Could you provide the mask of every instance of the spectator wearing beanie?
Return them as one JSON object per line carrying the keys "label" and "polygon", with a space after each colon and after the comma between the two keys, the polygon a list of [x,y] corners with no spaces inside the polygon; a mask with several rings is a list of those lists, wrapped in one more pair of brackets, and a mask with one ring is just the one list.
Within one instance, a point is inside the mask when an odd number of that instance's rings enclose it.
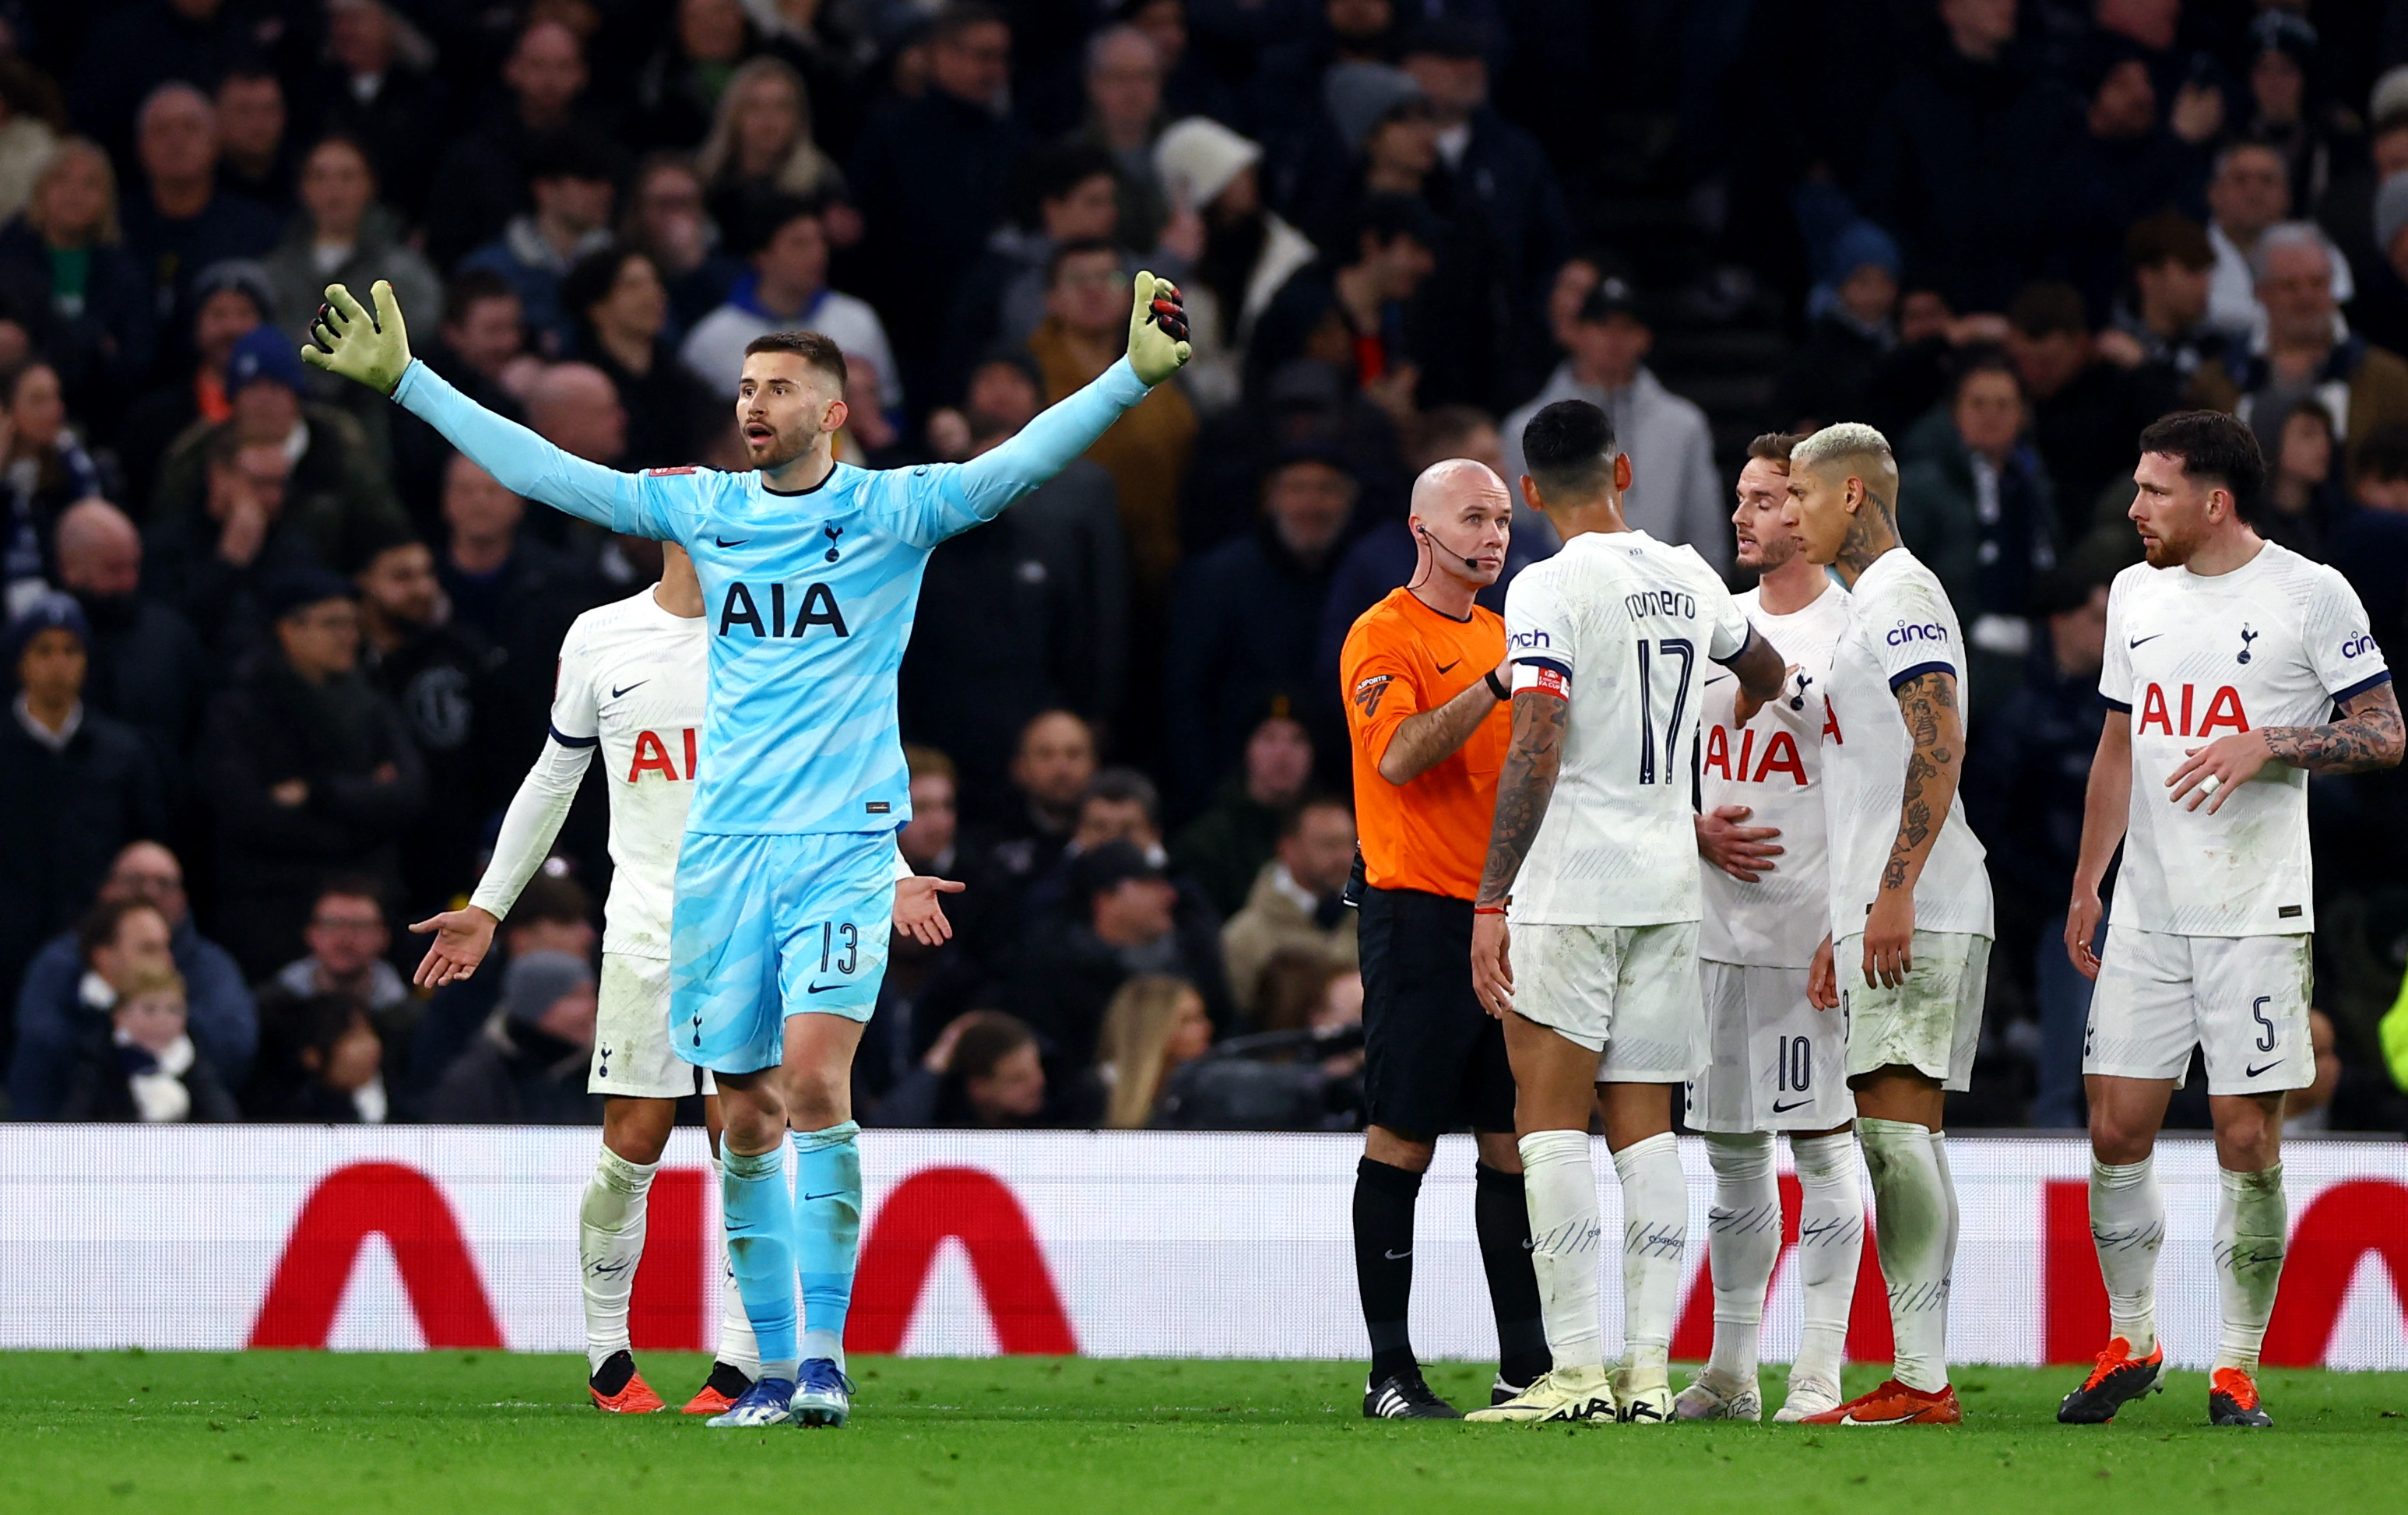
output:
{"label": "spectator wearing beanie", "polygon": [[2373,201],[2372,224],[2375,256],[2368,261],[2358,297],[2350,307],[2353,323],[2373,343],[2394,352],[2408,350],[2408,168],[2386,178]]}
{"label": "spectator wearing beanie", "polygon": [[583,959],[560,951],[537,951],[513,959],[503,974],[502,1000],[478,1037],[452,1066],[429,1097],[423,1114],[431,1122],[466,1124],[597,1124],[603,1100],[585,1092],[597,1020],[594,969]]}
{"label": "spectator wearing beanie", "polygon": [[1856,220],[1844,224],[1823,256],[1824,277],[1810,293],[1808,334],[1781,377],[1780,410],[1784,425],[1799,431],[1861,416],[1876,378],[1898,340],[1894,321],[1903,260],[1894,238],[1870,222]]}
{"label": "spectator wearing beanie", "polygon": [[297,951],[321,877],[335,871],[370,874],[388,894],[398,894],[397,843],[425,804],[424,767],[395,710],[359,673],[360,612],[350,583],[324,570],[306,570],[275,582],[266,593],[274,642],[208,708],[198,764],[202,790],[217,814],[217,934],[254,979],[277,970]]}
{"label": "spectator wearing beanie", "polygon": [[125,484],[122,498],[137,517],[147,513],[165,455],[195,422],[222,422],[233,413],[224,385],[235,343],[255,327],[273,322],[275,304],[264,265],[249,260],[228,260],[200,271],[192,290],[188,362],[132,403],[115,427],[115,446]]}
{"label": "spectator wearing beanie", "polygon": [[1222,408],[1237,400],[1256,322],[1288,279],[1316,260],[1314,244],[1265,204],[1260,176],[1261,146],[1215,121],[1198,116],[1177,121],[1158,138],[1154,149],[1154,170],[1171,201],[1192,207],[1202,220],[1205,241],[1189,278],[1182,283],[1194,352],[1182,379],[1206,411]]}

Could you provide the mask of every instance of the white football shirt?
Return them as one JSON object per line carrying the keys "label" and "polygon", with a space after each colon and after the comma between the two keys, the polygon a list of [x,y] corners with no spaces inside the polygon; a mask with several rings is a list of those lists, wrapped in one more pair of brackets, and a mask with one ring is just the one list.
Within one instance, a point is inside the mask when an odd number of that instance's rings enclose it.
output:
{"label": "white football shirt", "polygon": [[1806,967],[1828,925],[1829,876],[1822,788],[1824,701],[1834,648],[1848,621],[1848,593],[1828,578],[1822,593],[1799,611],[1780,616],[1762,609],[1759,589],[1736,597],[1751,623],[1799,670],[1795,682],[1743,726],[1733,725],[1736,678],[1719,670],[1706,679],[1699,771],[1701,807],[1708,812],[1726,806],[1745,806],[1753,812],[1744,825],[1776,827],[1782,854],[1756,884],[1744,882],[1710,865],[1702,867],[1704,913],[1698,940],[1701,958],[1751,966]]}
{"label": "white football shirt", "polygon": [[563,746],[596,748],[609,783],[609,850],[615,871],[605,911],[604,951],[666,960],[677,861],[694,789],[706,703],[708,644],[707,617],[681,618],[662,609],[649,587],[633,596],[584,612],[564,640],[551,720],[552,737]]}
{"label": "white football shirt", "polygon": [[[1913,740],[1896,698],[1896,687],[1923,673],[1942,669],[1956,677],[1957,709],[1968,708],[1964,643],[1959,622],[1938,579],[1905,549],[1885,551],[1857,579],[1848,601],[1849,622],[1834,646],[1822,734],[1827,835],[1830,854],[1830,929],[1835,939],[1862,932],[1899,830]],[[1993,936],[1992,898],[1983,848],[1966,822],[1961,793],[1955,795],[1914,888],[1915,927],[1926,931]]]}
{"label": "white football shirt", "polygon": [[2243,567],[2216,577],[2137,564],[2119,574],[2111,590],[2100,695],[2110,707],[2130,714],[2132,777],[2128,824],[2112,907],[2114,922],[2152,932],[2216,936],[2300,934],[2314,930],[2306,771],[2276,761],[2237,787],[2214,815],[2170,802],[2165,780],[2190,751],[2223,736],[2261,727],[2325,724],[2338,704],[2390,679],[2358,596],[2340,572],[2269,542]]}
{"label": "white football shirt", "polygon": [[1542,688],[1570,700],[1564,754],[1550,805],[1514,886],[1509,918],[1515,922],[1634,926],[1698,920],[1701,910],[1690,786],[1707,661],[1736,658],[1751,636],[1748,621],[1718,577],[1690,547],[1666,544],[1633,531],[1583,534],[1516,577],[1508,592],[1505,617],[1515,689]]}

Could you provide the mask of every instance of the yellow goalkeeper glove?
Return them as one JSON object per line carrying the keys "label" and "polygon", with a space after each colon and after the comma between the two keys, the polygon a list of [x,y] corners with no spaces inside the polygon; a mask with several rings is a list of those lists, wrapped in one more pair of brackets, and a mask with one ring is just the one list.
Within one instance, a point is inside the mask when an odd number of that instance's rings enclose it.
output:
{"label": "yellow goalkeeper glove", "polygon": [[1142,271],[1136,276],[1127,355],[1136,376],[1150,388],[1171,377],[1188,361],[1192,351],[1181,293],[1171,281]]}
{"label": "yellow goalkeeper glove", "polygon": [[379,279],[369,291],[376,308],[372,316],[341,283],[329,285],[308,332],[312,340],[302,347],[301,357],[308,364],[356,381],[390,397],[411,362],[405,323],[390,283]]}

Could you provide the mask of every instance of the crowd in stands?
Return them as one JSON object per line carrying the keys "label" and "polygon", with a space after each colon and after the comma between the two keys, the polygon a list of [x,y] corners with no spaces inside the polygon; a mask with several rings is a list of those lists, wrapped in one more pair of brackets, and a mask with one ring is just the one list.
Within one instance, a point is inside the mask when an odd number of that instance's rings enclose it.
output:
{"label": "crowd in stands", "polygon": [[[1730,481],[1752,432],[1869,420],[1897,444],[1904,538],[1944,579],[1974,646],[1966,799],[2000,884],[2000,935],[1980,1075],[1955,1124],[2078,1124],[2085,986],[2057,947],[2094,741],[2107,580],[2140,553],[2124,516],[2135,434],[2167,409],[2213,405],[2246,418],[2272,463],[2258,529],[2351,578],[2395,666],[2408,651],[2408,2],[2326,0],[0,0],[0,581],[12,711],[0,736],[0,1042],[14,1120],[590,1122],[597,906],[609,882],[597,777],[475,978],[423,995],[408,924],[463,899],[545,727],[556,648],[575,615],[651,583],[659,550],[527,507],[410,415],[297,360],[324,284],[392,282],[420,356],[466,393],[580,457],[617,467],[744,465],[729,401],[745,341],[798,325],[835,338],[852,368],[844,460],[881,467],[977,456],[1115,360],[1139,266],[1182,284],[1197,357],[1054,481],[933,557],[898,693],[912,777],[907,859],[966,884],[946,948],[899,941],[855,1071],[863,1118],[895,1124],[1351,1127],[1359,1122],[1360,986],[1343,888],[1354,846],[1336,654],[1352,619],[1412,573],[1405,492],[1428,462],[1465,455],[1516,475],[1522,421],[1569,395],[1600,404],[1632,460],[1631,522],[1728,568]],[[2315,779],[2322,1072],[2309,1122],[2408,1128],[2408,1007],[2382,1036],[2408,954],[2408,781],[2383,774]],[[1557,546],[1529,517],[1515,522],[1508,575]]]}

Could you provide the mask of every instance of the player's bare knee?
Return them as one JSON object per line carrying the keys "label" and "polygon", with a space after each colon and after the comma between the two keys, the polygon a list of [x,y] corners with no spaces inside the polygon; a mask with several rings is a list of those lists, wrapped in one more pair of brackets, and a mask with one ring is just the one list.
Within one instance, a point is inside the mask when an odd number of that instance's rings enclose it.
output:
{"label": "player's bare knee", "polygon": [[2273,1166],[2280,1157],[2282,1094],[2220,1097],[2211,1101],[2219,1166],[2230,1172],[2256,1172]]}
{"label": "player's bare knee", "polygon": [[1516,1135],[1510,1132],[1475,1132],[1475,1139],[1479,1162],[1492,1170],[1511,1175],[1519,1175],[1523,1170]]}
{"label": "player's bare knee", "polygon": [[805,1132],[824,1130],[852,1119],[850,1072],[847,1068],[794,1067],[786,1071],[783,1081],[787,1121],[794,1130]]}
{"label": "player's bare knee", "polygon": [[612,1098],[606,1101],[603,1143],[614,1154],[631,1163],[649,1165],[660,1162],[676,1122],[676,1102],[665,1099],[635,1098]]}
{"label": "player's bare knee", "polygon": [[2109,1101],[2098,1101],[2090,1107],[2089,1132],[2094,1156],[2102,1163],[2120,1165],[2143,1161],[2151,1155],[2157,1128],[2156,1121],[2143,1119],[2138,1112],[2123,1109]]}
{"label": "player's bare knee", "polygon": [[1365,1155],[1374,1162],[1415,1173],[1426,1173],[1434,1158],[1435,1141],[1412,1136],[1373,1124],[1366,1130]]}

